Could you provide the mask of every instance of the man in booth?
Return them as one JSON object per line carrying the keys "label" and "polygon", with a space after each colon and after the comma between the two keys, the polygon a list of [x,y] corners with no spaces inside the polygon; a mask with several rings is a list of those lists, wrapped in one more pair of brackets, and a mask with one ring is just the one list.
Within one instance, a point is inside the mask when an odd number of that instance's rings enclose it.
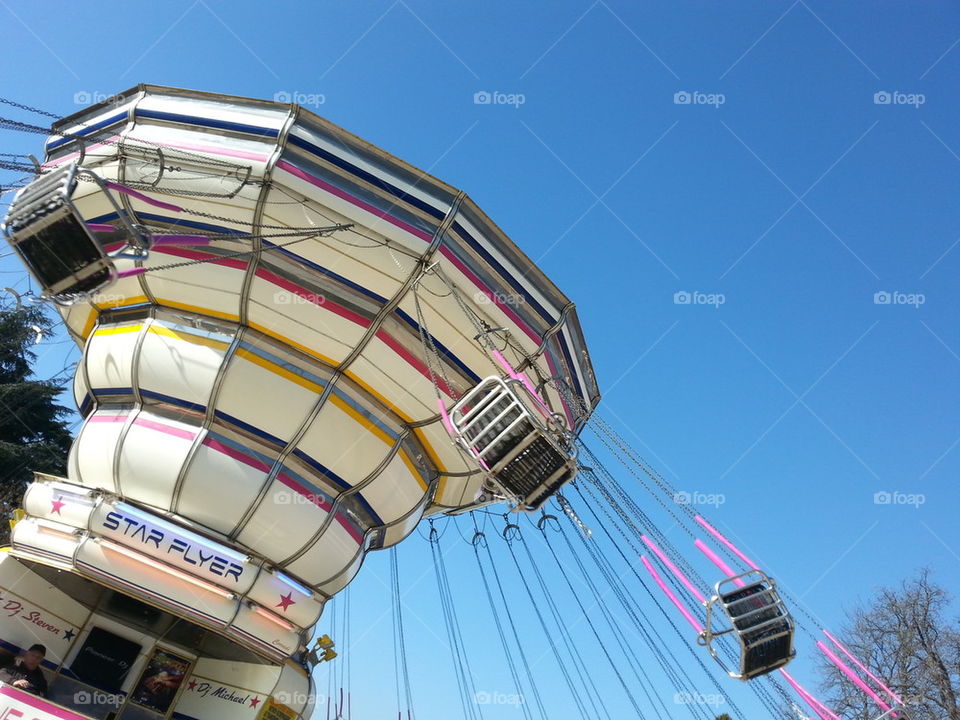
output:
{"label": "man in booth", "polygon": [[45,696],[47,692],[47,683],[40,666],[46,652],[45,646],[38,644],[34,644],[21,656],[17,658],[10,664],[0,669],[0,682],[4,683],[40,696]]}

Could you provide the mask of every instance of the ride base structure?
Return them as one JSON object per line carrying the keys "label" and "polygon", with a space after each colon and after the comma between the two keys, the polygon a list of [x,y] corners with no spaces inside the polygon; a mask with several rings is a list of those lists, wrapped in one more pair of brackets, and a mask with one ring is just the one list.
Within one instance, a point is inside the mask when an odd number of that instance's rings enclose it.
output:
{"label": "ride base structure", "polygon": [[391,547],[408,537],[423,517],[505,503],[519,511],[535,511],[576,474],[575,440],[600,398],[574,306],[466,195],[297,106],[152,86],[138,86],[55,124],[37,178],[16,195],[3,231],[83,352],[74,379],[75,401],[84,420],[69,455],[67,478],[38,474],[25,493],[8,548],[0,554],[0,650],[12,656],[38,642],[47,648],[42,668],[50,688],[46,699],[9,686],[0,686],[0,718],[118,720],[289,720],[310,718],[315,706],[311,667],[337,655],[326,636],[311,645],[325,603],[353,579],[369,551]]}

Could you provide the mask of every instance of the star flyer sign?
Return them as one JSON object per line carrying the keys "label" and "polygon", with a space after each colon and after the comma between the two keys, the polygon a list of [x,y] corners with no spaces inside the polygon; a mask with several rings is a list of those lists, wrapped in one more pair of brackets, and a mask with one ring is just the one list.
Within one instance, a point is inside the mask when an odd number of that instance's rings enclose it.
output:
{"label": "star flyer sign", "polygon": [[182,694],[176,708],[178,715],[194,718],[224,717],[228,715],[235,720],[254,719],[262,709],[261,705],[266,696],[248,690],[228,685],[214,680],[194,676],[187,681],[185,690]]}
{"label": "star flyer sign", "polygon": [[14,687],[0,683],[0,720],[90,720],[86,716],[78,714]]}

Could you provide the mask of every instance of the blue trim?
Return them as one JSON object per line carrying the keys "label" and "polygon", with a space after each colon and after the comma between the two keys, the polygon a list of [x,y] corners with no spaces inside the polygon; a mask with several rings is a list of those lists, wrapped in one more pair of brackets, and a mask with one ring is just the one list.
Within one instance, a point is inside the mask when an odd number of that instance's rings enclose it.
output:
{"label": "blue trim", "polygon": [[47,152],[55,149],[69,142],[75,142],[76,137],[83,137],[123,119],[127,118],[127,112],[124,111],[109,117],[95,124],[78,131],[70,133],[72,137],[51,141],[47,143],[46,148]]}
{"label": "blue trim", "polygon": [[140,392],[142,396],[158,400],[173,405],[193,410],[202,413],[206,413],[206,406],[198,403],[194,403],[153,391],[141,388]]}
{"label": "blue trim", "polygon": [[377,187],[402,201],[419,209],[437,220],[442,221],[446,213],[420,199],[401,190],[389,182],[298,136],[291,132],[288,137],[288,143],[304,150]]}
{"label": "blue trim", "polygon": [[[296,456],[306,464],[315,470],[331,480],[336,484],[344,491],[352,489],[352,486],[331,470],[299,449],[295,449],[292,454]],[[359,491],[349,497],[356,498],[361,506],[375,521],[377,526],[383,526],[383,520]],[[300,477],[297,474],[290,471],[288,466],[284,464],[283,469],[296,477]],[[309,481],[310,486],[315,483]],[[338,498],[331,498],[333,502]],[[363,532],[363,527],[359,529]],[[336,514],[343,514],[339,512]]]}
{"label": "blue trim", "polygon": [[348,279],[293,252],[286,248],[279,247],[263,239],[263,245],[291,258],[297,263],[305,265],[319,273],[360,293],[382,304],[386,304],[387,299],[372,291]]}
{"label": "blue trim", "polygon": [[[222,411],[214,409],[214,416],[218,419],[242,429],[273,444],[281,446],[285,446],[286,442],[275,436],[252,425],[230,415]],[[272,460],[267,463],[272,464]]]}
{"label": "blue trim", "polygon": [[200,126],[224,130],[228,130],[267,137],[277,138],[280,130],[258,126],[175,113],[166,112],[137,108],[135,112],[135,117],[147,118]]}

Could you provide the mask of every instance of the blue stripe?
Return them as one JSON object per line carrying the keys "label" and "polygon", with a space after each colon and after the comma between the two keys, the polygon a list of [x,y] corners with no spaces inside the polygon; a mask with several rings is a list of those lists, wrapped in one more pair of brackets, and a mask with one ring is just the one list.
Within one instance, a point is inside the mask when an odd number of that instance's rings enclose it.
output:
{"label": "blue stripe", "polygon": [[[245,430],[250,433],[265,440],[270,443],[281,446],[286,444],[283,440],[252,425],[219,410],[214,410],[215,417],[228,423]],[[267,464],[272,464],[273,460],[269,460]]]}
{"label": "blue stripe", "polygon": [[135,117],[141,117],[168,121],[239,132],[274,138],[278,137],[279,131],[275,129],[221,120],[160,111],[149,110],[138,108],[135,112]]}
{"label": "blue stripe", "polygon": [[400,189],[379,177],[320,147],[292,133],[288,137],[289,144],[299,147],[324,160],[377,187],[402,201],[407,203],[419,209],[438,220],[443,220],[445,213],[420,199]]}
{"label": "blue stripe", "polygon": [[143,397],[155,399],[173,405],[193,410],[200,413],[206,413],[206,406],[202,404],[189,402],[178,398],[157,392],[141,388],[140,392]]}
{"label": "blue stripe", "polygon": [[[318,472],[329,478],[343,490],[351,489],[352,486],[331,470],[302,451],[297,449],[292,452],[296,456],[306,464]],[[360,492],[358,492],[350,496],[357,499],[362,508],[375,520],[377,525],[383,525],[382,519]],[[358,529],[364,531],[363,527]],[[289,466],[284,465],[285,469]],[[311,482],[307,484],[314,485]]]}
{"label": "blue stripe", "polygon": [[127,117],[127,111],[122,112],[107,118],[95,124],[78,131],[71,133],[73,137],[56,140],[48,142],[46,148],[48,152],[57,148],[67,143],[75,141],[75,137],[83,137],[99,130]]}

